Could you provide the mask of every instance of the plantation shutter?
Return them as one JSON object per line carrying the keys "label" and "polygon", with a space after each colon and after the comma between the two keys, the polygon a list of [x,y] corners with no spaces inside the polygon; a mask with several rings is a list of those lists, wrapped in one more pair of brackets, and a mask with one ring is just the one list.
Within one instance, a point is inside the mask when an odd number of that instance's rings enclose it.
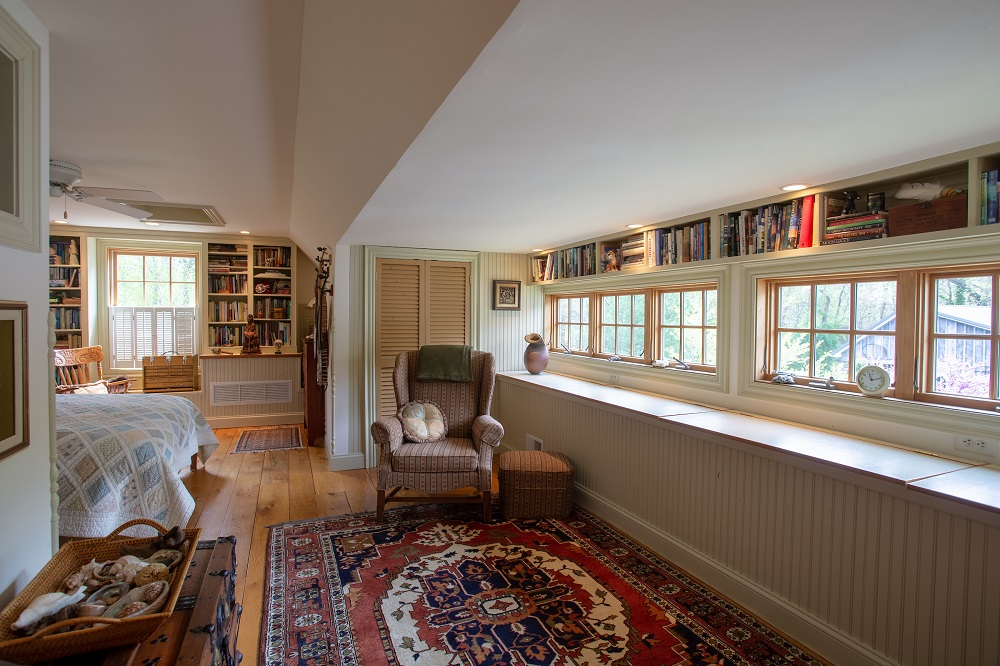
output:
{"label": "plantation shutter", "polygon": [[155,342],[154,347],[158,356],[176,353],[174,346],[173,315],[172,311],[168,309],[154,308],[155,335]]}
{"label": "plantation shutter", "polygon": [[391,372],[398,352],[414,350],[425,344],[469,344],[471,327],[470,294],[469,282],[471,269],[469,263],[422,260],[382,259],[376,260],[376,349],[378,372],[376,394],[378,417],[385,417],[397,412]]}
{"label": "plantation shutter", "polygon": [[133,320],[133,308],[114,306],[110,308],[111,320],[110,330],[111,334],[111,368],[135,367],[135,354]]}
{"label": "plantation shutter", "polygon": [[153,308],[149,307],[133,307],[135,365],[130,367],[141,368],[141,358],[144,356],[150,356],[155,354],[154,347],[154,331]]}
{"label": "plantation shutter", "polygon": [[188,355],[194,355],[197,349],[196,340],[196,308],[173,308],[174,322],[174,348],[177,354]]}
{"label": "plantation shutter", "polygon": [[112,367],[122,369],[130,368],[137,369],[142,367],[142,357],[170,354],[191,355],[197,354],[196,325],[196,308],[168,308],[113,306],[109,307],[112,357]]}

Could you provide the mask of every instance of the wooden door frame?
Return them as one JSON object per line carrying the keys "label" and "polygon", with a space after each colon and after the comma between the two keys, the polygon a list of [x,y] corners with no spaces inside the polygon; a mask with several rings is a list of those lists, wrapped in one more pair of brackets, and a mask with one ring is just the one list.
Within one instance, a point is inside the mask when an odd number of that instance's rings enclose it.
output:
{"label": "wooden door frame", "polygon": [[365,278],[364,377],[363,428],[365,460],[367,468],[377,466],[377,452],[368,427],[376,420],[377,390],[377,367],[375,331],[376,321],[376,260],[382,258],[464,262],[470,264],[470,291],[469,295],[470,319],[470,344],[475,348],[479,348],[479,252],[452,250],[438,250],[373,246],[365,246]]}

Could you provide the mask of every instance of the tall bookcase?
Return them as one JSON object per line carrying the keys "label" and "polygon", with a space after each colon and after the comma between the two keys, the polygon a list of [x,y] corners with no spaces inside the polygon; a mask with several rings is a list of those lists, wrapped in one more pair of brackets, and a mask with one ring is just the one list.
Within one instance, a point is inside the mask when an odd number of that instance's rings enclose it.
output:
{"label": "tall bookcase", "polygon": [[[716,262],[751,255],[808,251],[824,246],[861,242],[874,245],[899,242],[902,237],[931,233],[955,234],[1000,231],[1000,208],[997,191],[1000,178],[1000,143],[993,144],[815,187],[799,193],[790,193],[705,212],[528,256],[532,282],[543,284],[612,273],[671,269],[692,262]],[[937,197],[929,202],[897,196],[906,185],[916,185],[918,189],[933,190]]]}
{"label": "tall bookcase", "polygon": [[229,243],[208,242],[207,251],[207,326],[208,330],[207,347],[241,347],[243,343],[243,329],[248,313],[254,316],[262,346],[272,346],[277,338],[283,341],[285,351],[296,351],[295,338],[292,334],[294,316],[293,289],[295,252],[292,243],[247,242]]}
{"label": "tall bookcase", "polygon": [[77,348],[85,346],[86,311],[83,306],[84,292],[83,286],[86,276],[82,259],[84,255],[80,236],[72,235],[50,235],[49,261],[49,309],[55,317],[56,348]]}

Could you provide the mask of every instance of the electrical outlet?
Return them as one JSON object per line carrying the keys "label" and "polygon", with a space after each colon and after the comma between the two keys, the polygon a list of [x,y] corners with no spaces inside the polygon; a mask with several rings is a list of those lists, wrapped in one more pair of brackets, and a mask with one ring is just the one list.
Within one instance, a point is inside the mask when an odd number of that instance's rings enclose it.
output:
{"label": "electrical outlet", "polygon": [[525,450],[535,450],[540,451],[543,447],[543,441],[539,438],[533,435],[526,433],[526,437]]}
{"label": "electrical outlet", "polygon": [[610,374],[610,380],[611,384],[616,385],[619,383],[619,375],[615,374]]}
{"label": "electrical outlet", "polygon": [[955,448],[961,451],[978,455],[992,456],[996,457],[997,447],[997,440],[964,435],[955,435]]}

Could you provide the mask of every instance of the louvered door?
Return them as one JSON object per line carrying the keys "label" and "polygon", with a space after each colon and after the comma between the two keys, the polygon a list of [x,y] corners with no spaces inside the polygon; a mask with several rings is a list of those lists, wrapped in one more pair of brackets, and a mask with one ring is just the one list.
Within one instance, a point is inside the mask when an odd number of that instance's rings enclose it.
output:
{"label": "louvered door", "polygon": [[376,262],[376,350],[378,373],[376,397],[379,417],[395,414],[396,408],[392,379],[393,366],[398,352],[418,349],[423,344],[470,344],[470,264],[465,262],[450,262],[423,260],[406,260],[382,258]]}

